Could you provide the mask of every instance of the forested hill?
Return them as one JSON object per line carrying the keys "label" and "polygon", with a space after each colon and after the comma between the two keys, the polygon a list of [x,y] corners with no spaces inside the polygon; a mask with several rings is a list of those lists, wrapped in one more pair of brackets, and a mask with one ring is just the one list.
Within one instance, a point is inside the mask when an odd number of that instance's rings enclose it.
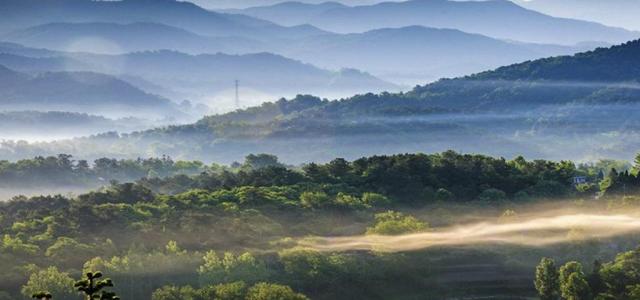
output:
{"label": "forested hill", "polygon": [[551,80],[607,82],[626,81],[636,81],[640,79],[640,40],[634,40],[621,45],[614,46],[610,48],[599,48],[595,50],[574,55],[554,57],[536,60],[499,68],[495,70],[481,73],[468,77],[473,79],[530,80]]}
{"label": "forested hill", "polygon": [[[147,154],[212,161],[231,162],[253,152],[273,153],[292,163],[327,160],[334,156],[353,158],[368,155],[410,152],[455,150],[511,157],[522,154],[532,157],[551,159],[590,159],[604,157],[628,159],[640,148],[640,121],[636,118],[640,111],[640,90],[632,86],[640,68],[640,60],[630,56],[638,46],[639,41],[571,56],[541,60],[503,68],[487,73],[452,79],[445,79],[402,93],[361,94],[335,101],[304,95],[225,114],[206,117],[191,125],[175,126],[124,135],[111,135],[68,141],[75,150],[71,154],[85,158],[95,158],[103,156],[137,157],[142,149]],[[40,154],[55,155],[70,147],[64,143],[41,144],[30,146],[4,143],[0,153],[9,158],[23,158]],[[553,70],[560,74],[571,74],[574,69],[591,70],[585,75],[600,78],[586,82],[589,77],[545,76],[543,70]],[[619,74],[610,73],[612,66],[622,66]],[[127,154],[121,149],[132,149],[133,144],[137,150]],[[500,77],[500,72],[512,75]]]}
{"label": "forested hill", "polygon": [[[147,93],[115,77],[103,74],[90,72],[44,72],[33,76],[28,74],[15,71],[0,65],[0,110],[14,111],[25,110],[50,111],[62,111],[86,113],[100,113],[107,116],[132,115],[141,117],[148,116],[162,117],[167,116],[179,116],[183,114],[174,104],[167,99]],[[127,113],[121,113],[122,108],[128,109]]]}
{"label": "forested hill", "polygon": [[[624,44],[577,54],[573,56],[563,56],[541,59],[503,67],[490,71],[459,78],[441,80],[431,84],[415,87],[412,91],[405,93],[390,93],[357,95],[337,101],[329,101],[311,96],[299,96],[290,100],[283,100],[227,114],[208,117],[198,123],[241,121],[255,124],[267,121],[282,120],[283,115],[293,118],[334,119],[338,118],[353,120],[363,116],[412,116],[439,113],[451,113],[473,110],[480,108],[484,110],[503,109],[524,104],[533,106],[551,104],[562,104],[580,100],[590,104],[613,102],[632,102],[637,92],[629,85],[640,78],[640,40],[636,40]],[[598,84],[579,84],[590,81]]]}

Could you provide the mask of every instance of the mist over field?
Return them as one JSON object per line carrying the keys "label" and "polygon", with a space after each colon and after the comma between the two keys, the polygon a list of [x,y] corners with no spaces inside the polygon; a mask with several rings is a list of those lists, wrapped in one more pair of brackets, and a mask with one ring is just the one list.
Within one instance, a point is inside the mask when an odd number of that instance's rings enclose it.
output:
{"label": "mist over field", "polygon": [[276,0],[2,0],[0,8],[0,300],[54,299],[219,300],[465,299],[632,300],[640,296],[640,34],[637,0],[586,1],[564,0],[397,0],[284,1]]}

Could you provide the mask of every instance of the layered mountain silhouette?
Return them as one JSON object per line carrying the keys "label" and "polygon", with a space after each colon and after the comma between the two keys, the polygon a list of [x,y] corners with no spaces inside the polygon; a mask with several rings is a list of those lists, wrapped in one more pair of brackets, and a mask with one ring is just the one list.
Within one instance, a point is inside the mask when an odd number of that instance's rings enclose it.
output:
{"label": "layered mountain silhouette", "polygon": [[[193,124],[145,131],[131,134],[69,141],[77,149],[92,149],[88,145],[104,145],[99,152],[89,151],[83,154],[100,156],[134,142],[139,148],[177,156],[186,155],[206,160],[231,161],[239,159],[245,154],[258,151],[273,153],[293,162],[328,159],[337,156],[350,158],[373,154],[454,149],[467,152],[483,152],[510,157],[523,154],[533,157],[549,157],[554,158],[606,156],[623,158],[634,154],[640,144],[640,121],[636,119],[640,111],[640,90],[637,83],[640,61],[632,55],[640,49],[640,40],[575,55],[538,60],[459,78],[443,80],[416,88],[406,93],[363,94],[336,101],[330,101],[311,96],[300,96],[230,113],[207,117]],[[52,144],[41,144],[37,151],[56,151]],[[607,71],[617,65],[626,65],[620,73]]]}
{"label": "layered mountain silhouette", "polygon": [[507,42],[476,34],[471,34],[451,29],[437,29],[418,26],[373,30],[368,32],[341,35],[333,34],[322,35],[293,42],[282,49],[276,50],[289,57],[295,58],[328,68],[351,67],[368,71],[380,76],[400,81],[407,77],[409,82],[426,82],[445,77],[454,77],[491,69],[496,67],[537,58],[573,53],[591,48],[557,46]]}
{"label": "layered mountain silhouette", "polygon": [[187,30],[200,35],[209,36],[228,36],[249,37],[261,39],[286,38],[294,38],[320,34],[324,32],[309,25],[292,27],[283,27],[270,22],[242,15],[223,14],[209,11],[191,3],[172,0],[134,0],[112,1],[58,0],[43,1],[37,0],[8,0],[0,2],[0,9],[3,13],[3,17],[0,21],[0,33],[6,33],[44,24],[65,22],[70,23],[107,23],[128,24],[141,22],[163,24]]}
{"label": "layered mountain silhouette", "polygon": [[63,111],[87,113],[98,113],[108,116],[134,116],[158,118],[175,117],[180,117],[184,114],[170,100],[146,93],[128,83],[108,75],[88,72],[47,72],[34,75],[30,75],[12,70],[4,66],[0,66],[0,110],[10,111],[23,110],[48,111]]}
{"label": "layered mountain silhouette", "polygon": [[326,30],[343,33],[362,32],[382,28],[395,28],[416,25],[428,27],[456,29],[471,33],[476,33],[498,38],[537,43],[572,44],[587,41],[595,41],[617,43],[640,37],[639,33],[585,21],[552,17],[541,13],[526,9],[506,0],[469,1],[429,0],[411,0],[400,2],[387,2],[376,4],[350,7],[346,6],[304,4],[292,2],[266,7],[244,9],[236,12],[277,22],[285,15],[307,16],[305,19],[292,17],[296,22],[287,22],[287,24],[310,24]]}
{"label": "layered mountain silhouette", "polygon": [[[17,31],[5,36],[5,40],[37,48],[46,48],[60,51],[87,52],[107,54],[120,54],[139,51],[173,50],[192,54],[211,53],[252,54],[263,52],[275,53],[332,70],[347,68],[363,70],[399,83],[429,82],[444,77],[452,77],[491,69],[502,65],[555,55],[570,54],[586,49],[581,46],[563,46],[509,42],[450,29],[438,29],[415,26],[391,29],[382,29],[354,34],[325,34],[304,38],[290,39],[285,42],[279,39],[264,41],[238,37],[205,37],[182,29],[154,23],[137,23],[124,25],[112,23],[51,23]],[[383,84],[376,88],[372,85],[368,86],[370,91],[379,91],[389,87]],[[321,90],[304,88],[296,91],[302,93],[315,93]],[[363,89],[351,88],[350,92],[361,92]],[[8,49],[8,53],[15,53],[16,49]],[[278,90],[273,85],[271,90]]]}
{"label": "layered mountain silhouette", "polygon": [[[244,106],[258,104],[266,100],[272,100],[282,96],[293,95],[300,92],[317,94],[334,97],[369,91],[399,90],[398,86],[357,70],[349,69],[331,71],[269,53],[261,53],[240,55],[214,54],[191,55],[179,52],[166,50],[138,52],[119,55],[104,55],[84,53],[55,52],[23,47],[13,44],[0,44],[0,63],[13,69],[34,74],[49,71],[79,71],[103,73],[118,77],[146,91],[173,99],[188,99],[203,102],[216,95],[228,93],[225,99],[232,99],[234,80],[239,80],[244,94]],[[254,99],[245,95],[249,91],[265,94],[262,98]],[[234,103],[219,103],[213,102],[214,106],[225,106],[227,111]]]}
{"label": "layered mountain silhouette", "polygon": [[161,49],[182,51],[192,53],[214,53],[218,52],[235,53],[244,53],[264,49],[261,42],[247,38],[237,37],[208,37],[196,34],[179,28],[156,23],[134,23],[128,24],[106,23],[49,23],[16,31],[4,36],[4,40],[32,47],[43,48],[61,51],[88,52],[106,54],[120,54],[130,52]]}

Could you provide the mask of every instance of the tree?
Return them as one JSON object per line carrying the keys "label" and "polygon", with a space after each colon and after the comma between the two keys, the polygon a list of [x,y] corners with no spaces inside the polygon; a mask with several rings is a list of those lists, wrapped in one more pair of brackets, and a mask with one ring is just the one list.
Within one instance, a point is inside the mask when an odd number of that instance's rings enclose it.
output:
{"label": "tree", "polygon": [[247,252],[237,256],[229,252],[224,253],[222,258],[217,255],[214,251],[208,251],[203,258],[204,262],[198,269],[201,284],[206,285],[232,282],[242,280],[250,283],[254,283],[264,279],[268,276],[266,267],[263,262],[257,260],[252,254]]}
{"label": "tree", "polygon": [[629,293],[628,288],[636,284],[640,283],[640,247],[638,249],[618,254],[613,262],[610,262],[603,264],[600,274],[606,286],[606,292],[620,299],[627,299]]}
{"label": "tree", "polygon": [[309,298],[302,294],[294,292],[290,287],[276,284],[262,283],[258,283],[249,289],[248,294],[247,292],[246,300],[308,300]]}
{"label": "tree", "polygon": [[326,193],[322,192],[312,192],[308,191],[304,192],[300,195],[300,202],[302,206],[309,208],[320,208],[326,205],[331,203],[331,199]]}
{"label": "tree", "polygon": [[24,296],[30,298],[36,295],[45,295],[39,299],[46,298],[46,294],[48,294],[55,295],[56,299],[78,299],[78,295],[74,292],[73,285],[74,281],[66,272],[60,272],[57,268],[52,266],[46,269],[37,271],[31,274],[27,283],[22,287],[21,291]]}
{"label": "tree", "polygon": [[245,160],[241,168],[247,171],[252,170],[258,170],[263,168],[272,167],[282,167],[283,165],[279,162],[277,157],[275,155],[265,154],[260,154],[256,155],[250,154],[245,157]]}
{"label": "tree", "polygon": [[101,272],[87,272],[86,275],[86,279],[82,279],[76,282],[73,286],[77,288],[77,290],[85,295],[87,300],[92,300],[96,299],[103,300],[118,300],[120,299],[115,293],[104,290],[104,288],[109,287],[113,287],[112,280],[107,278],[103,279],[99,279],[103,276]]}
{"label": "tree", "polygon": [[559,288],[558,276],[558,272],[555,266],[553,259],[547,258],[542,258],[540,262],[536,268],[535,281],[534,280],[535,287],[541,300],[551,300],[556,298],[558,294]]}
{"label": "tree", "polygon": [[634,174],[638,175],[640,172],[640,153],[638,153],[635,157],[634,161],[633,172]]}
{"label": "tree", "polygon": [[584,274],[582,270],[582,265],[575,261],[571,261],[560,267],[558,281],[559,279],[559,287],[561,292],[561,296],[566,299],[568,295],[564,293],[568,291],[569,278],[572,274],[576,273],[583,278]]}
{"label": "tree", "polygon": [[374,207],[381,206],[385,206],[390,204],[391,200],[387,197],[383,195],[375,193],[368,192],[364,192],[362,196],[362,202],[367,205]]}
{"label": "tree", "polygon": [[154,291],[151,298],[153,300],[192,300],[196,299],[197,291],[190,286],[179,287],[173,286],[165,286],[161,288]]}
{"label": "tree", "polygon": [[374,226],[367,228],[367,234],[394,235],[423,231],[428,228],[429,225],[411,216],[406,216],[400,212],[388,211],[387,212],[376,214],[375,217],[376,222]]}
{"label": "tree", "polygon": [[574,272],[568,277],[567,281],[562,288],[562,294],[564,299],[571,300],[587,300],[591,298],[591,291],[587,281],[584,275],[580,272]]}
{"label": "tree", "polygon": [[202,289],[200,294],[203,299],[230,300],[244,300],[247,288],[245,282],[241,281],[229,283],[214,285],[216,286],[210,286]]}

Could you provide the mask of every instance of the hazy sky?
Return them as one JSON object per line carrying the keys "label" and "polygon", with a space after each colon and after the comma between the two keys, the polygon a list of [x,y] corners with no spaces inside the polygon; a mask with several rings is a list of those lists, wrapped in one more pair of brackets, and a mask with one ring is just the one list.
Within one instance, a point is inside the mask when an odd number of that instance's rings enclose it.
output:
{"label": "hazy sky", "polygon": [[514,0],[517,4],[551,15],[579,19],[595,21],[603,24],[620,27],[633,30],[640,30],[640,0]]}

